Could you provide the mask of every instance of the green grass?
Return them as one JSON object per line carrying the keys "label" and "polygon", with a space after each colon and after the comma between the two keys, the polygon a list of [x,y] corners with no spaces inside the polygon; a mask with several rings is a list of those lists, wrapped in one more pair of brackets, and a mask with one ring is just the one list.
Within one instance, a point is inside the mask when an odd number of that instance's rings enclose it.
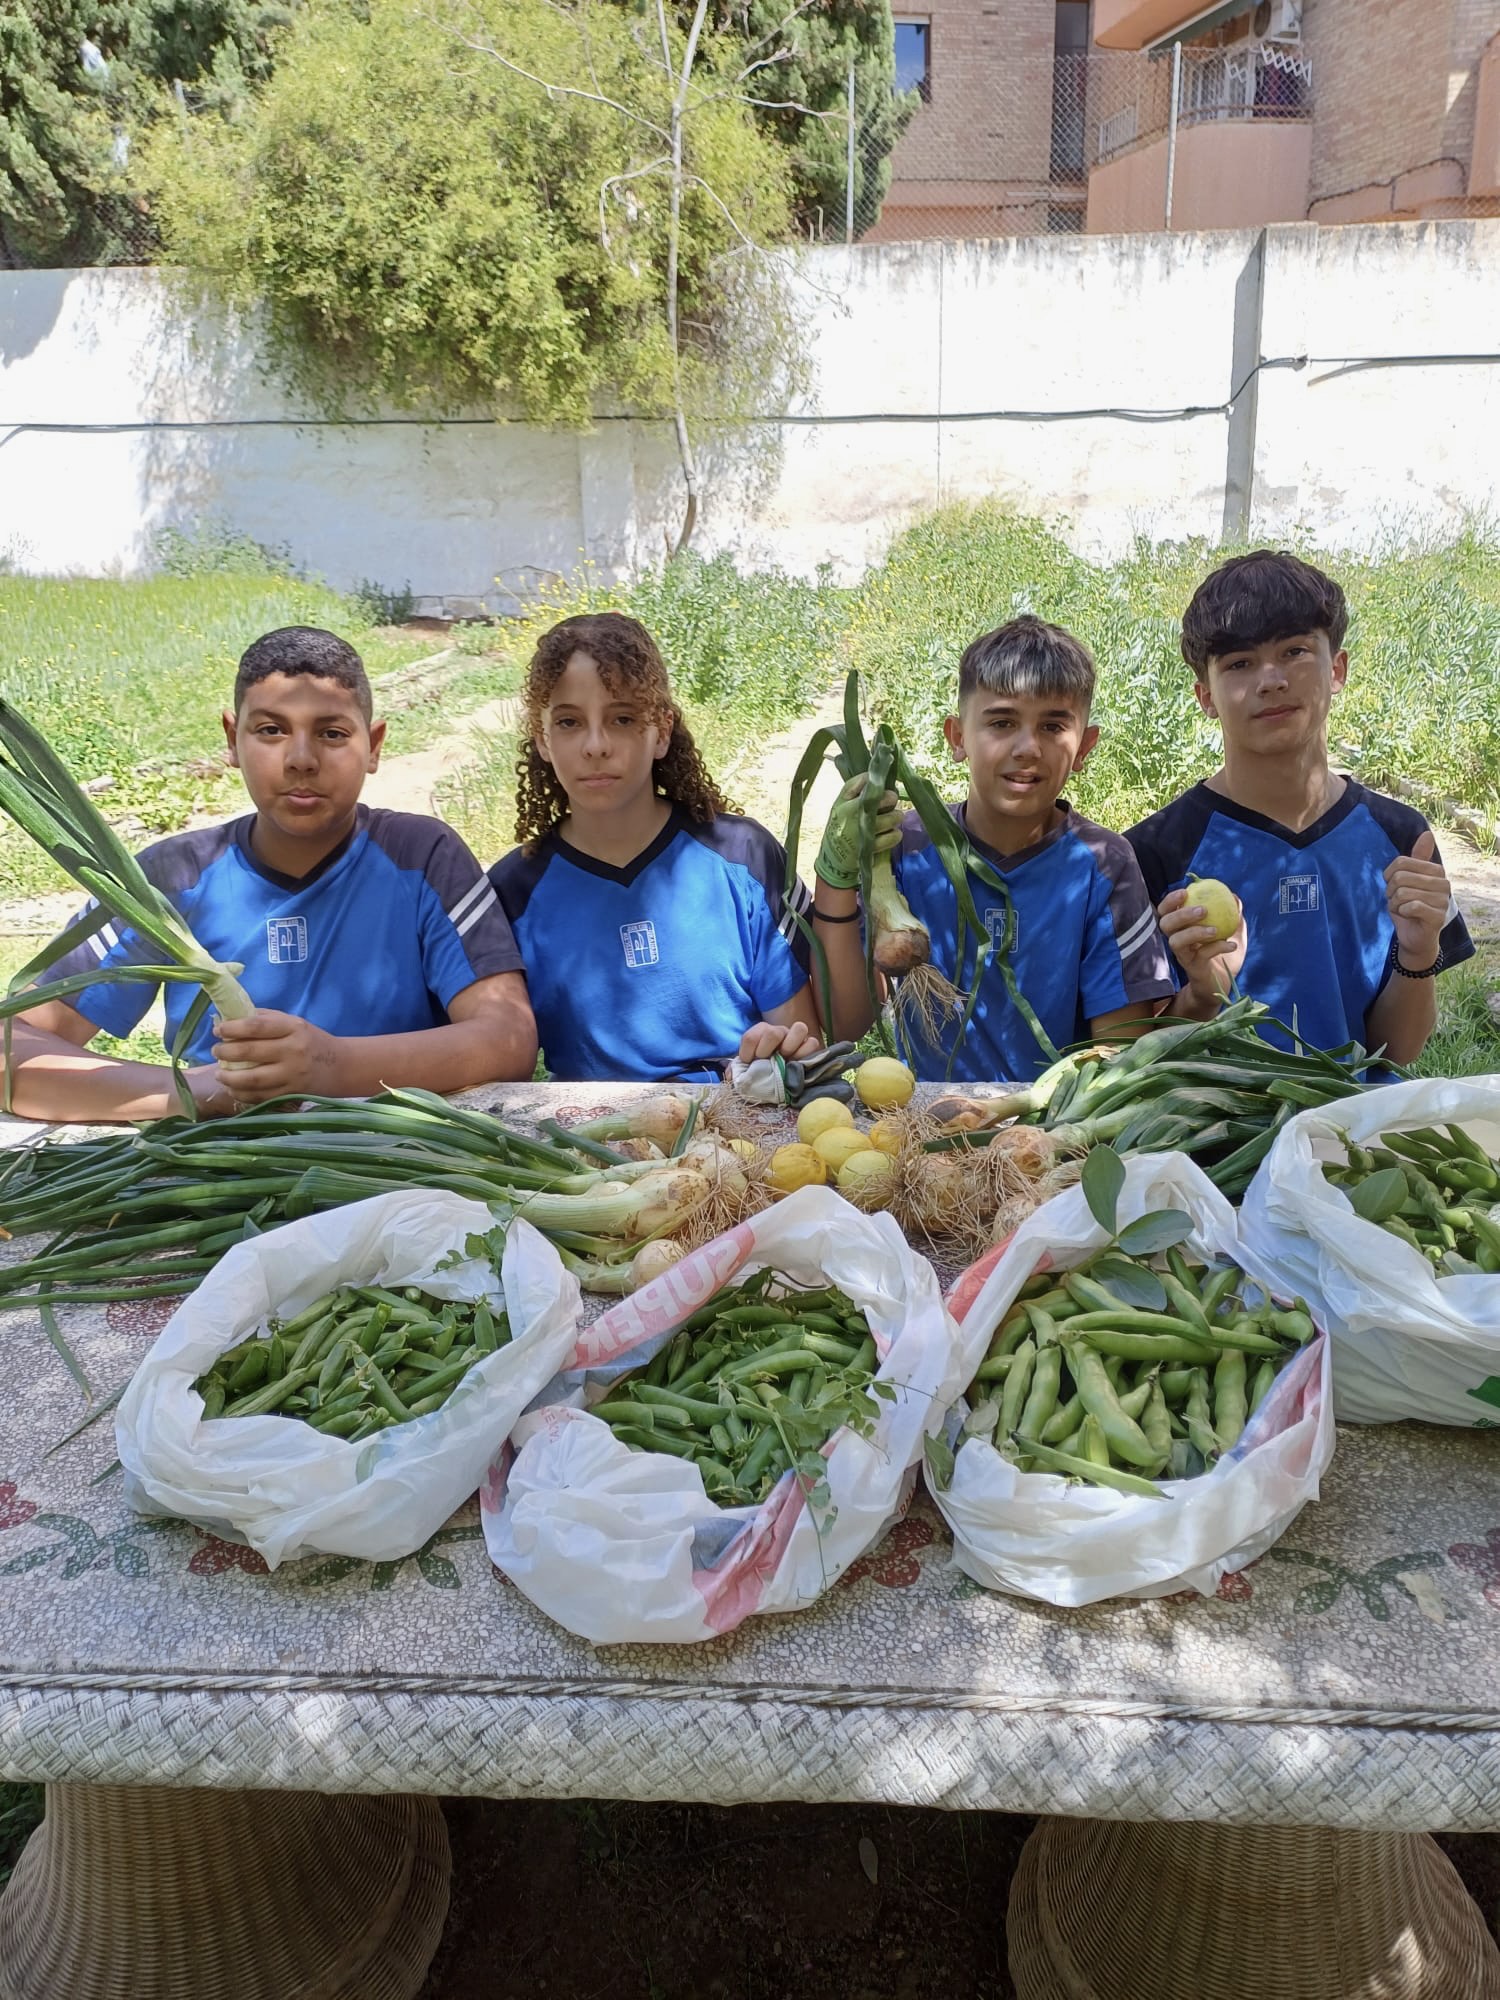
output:
{"label": "green grass", "polygon": [[1416,1074],[1429,1077],[1456,1077],[1500,1071],[1500,1029],[1488,1003],[1500,990],[1500,946],[1480,946],[1477,958],[1441,977],[1438,982],[1438,1024],[1420,1060],[1413,1066]]}
{"label": "green grass", "polygon": [[[1180,615],[1196,585],[1225,553],[1204,543],[1137,544],[1128,555],[1106,566],[1079,557],[1046,525],[988,504],[945,508],[905,532],[857,591],[848,624],[848,659],[862,671],[871,710],[891,723],[926,768],[953,784],[941,724],[952,703],[958,657],[969,638],[1026,610],[1069,626],[1092,648],[1100,673],[1094,713],[1102,738],[1070,795],[1080,808],[1106,825],[1124,828],[1208,772],[1218,762],[1217,732],[1198,711],[1178,643]],[[1349,684],[1334,708],[1331,730],[1336,756],[1376,788],[1410,783],[1426,801],[1451,798],[1491,818],[1500,817],[1500,537],[1477,527],[1440,546],[1402,544],[1358,555],[1298,543],[1297,551],[1337,576],[1351,605]]]}

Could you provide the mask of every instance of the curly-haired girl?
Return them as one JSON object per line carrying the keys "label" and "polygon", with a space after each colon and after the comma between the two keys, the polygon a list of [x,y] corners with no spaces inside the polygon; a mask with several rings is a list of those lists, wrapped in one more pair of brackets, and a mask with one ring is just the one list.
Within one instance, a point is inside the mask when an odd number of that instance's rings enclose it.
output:
{"label": "curly-haired girl", "polygon": [[543,633],[530,665],[525,691],[527,740],[518,760],[517,837],[522,843],[489,872],[519,942],[547,1065],[558,1079],[672,1079],[717,1076],[729,1058],[801,1053],[819,1039],[804,945],[784,898],[785,854],[765,828],[732,810],[705,767],[672,696],[663,659],[649,632],[633,618],[614,612],[570,617]]}

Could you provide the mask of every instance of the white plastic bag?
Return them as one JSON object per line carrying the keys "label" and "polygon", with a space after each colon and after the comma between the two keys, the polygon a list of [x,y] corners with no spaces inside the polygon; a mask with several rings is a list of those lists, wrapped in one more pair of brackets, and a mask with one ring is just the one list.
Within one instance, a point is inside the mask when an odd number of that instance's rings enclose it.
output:
{"label": "white plastic bag", "polygon": [[580,1293],[554,1249],[530,1224],[516,1220],[507,1231],[501,1282],[513,1338],[470,1370],[443,1408],[356,1444],[325,1436],[305,1424],[278,1415],[208,1420],[192,1384],[221,1352],[264,1327],[270,1313],[289,1318],[338,1284],[418,1285],[439,1298],[502,1302],[489,1262],[473,1259],[438,1268],[472,1234],[494,1227],[487,1207],[445,1191],[409,1191],[384,1195],[284,1225],[231,1249],[169,1319],[119,1404],[116,1431],[128,1498],[139,1511],[176,1517],[243,1538],[273,1567],[290,1558],[317,1552],[392,1561],[418,1548],[473,1493],[520,1413],[567,1357],[576,1334]]}
{"label": "white plastic bag", "polygon": [[[886,1215],[863,1215],[827,1188],[806,1188],[705,1246],[604,1314],[582,1334],[566,1374],[516,1429],[514,1464],[498,1463],[481,1496],[486,1540],[492,1560],[529,1598],[567,1629],[596,1643],[702,1640],[731,1629],[751,1614],[798,1609],[812,1601],[879,1537],[907,1502],[923,1439],[964,1382],[956,1327],[944,1308],[935,1274]],[[732,1509],[709,1500],[696,1466],[665,1454],[633,1452],[579,1405],[602,1399],[609,1380],[645,1362],[686,1318],[726,1285],[768,1265],[803,1289],[835,1283],[866,1313],[878,1349],[879,1378],[897,1387],[867,1439],[843,1430],[825,1451],[832,1517],[811,1514],[795,1477],[788,1471],[762,1506]]]}
{"label": "white plastic bag", "polygon": [[1344,1191],[1325,1180],[1320,1161],[1345,1158],[1344,1140],[1374,1146],[1383,1132],[1454,1123],[1470,1133],[1492,1156],[1500,1152],[1500,1076],[1394,1083],[1300,1114],[1282,1130],[1246,1194],[1241,1220],[1241,1235],[1258,1268],[1288,1290],[1302,1294],[1332,1339],[1335,1413],[1342,1420],[1371,1424],[1413,1418],[1462,1427],[1500,1424],[1500,1275],[1436,1275],[1426,1258],[1388,1230],[1357,1215]]}
{"label": "white plastic bag", "polygon": [[[1211,1596],[1224,1574],[1242,1569],[1264,1552],[1316,1494],[1334,1445],[1327,1337],[1320,1333],[1282,1369],[1274,1388],[1230,1452],[1197,1478],[1162,1481],[1166,1499],[1133,1496],[1043,1473],[1022,1473],[984,1439],[970,1438],[957,1449],[953,1480],[946,1492],[927,1482],[955,1537],[955,1564],[986,1586],[1073,1607],[1119,1596],[1154,1597],[1190,1588]],[[970,1377],[1022,1285],[1038,1266],[1071,1269],[1107,1241],[1076,1186],[1045,1204],[1021,1225],[962,1315]],[[1244,1263],[1232,1208],[1196,1166],[1183,1155],[1129,1155],[1118,1212],[1120,1226],[1149,1211],[1178,1207],[1193,1219],[1188,1252]]]}

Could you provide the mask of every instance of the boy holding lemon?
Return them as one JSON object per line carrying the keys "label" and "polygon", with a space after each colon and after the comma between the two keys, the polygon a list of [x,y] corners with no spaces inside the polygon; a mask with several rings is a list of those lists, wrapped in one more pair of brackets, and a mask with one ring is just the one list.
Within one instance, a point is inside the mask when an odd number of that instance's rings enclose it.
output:
{"label": "boy holding lemon", "polygon": [[1176,964],[1179,989],[1172,1011],[1211,1019],[1233,979],[1311,1045],[1332,1049],[1356,1040],[1404,1064],[1419,1056],[1436,1022],[1435,975],[1474,953],[1426,820],[1416,810],[1329,769],[1327,732],[1330,703],[1347,679],[1347,604],[1339,584],[1294,556],[1263,550],[1227,561],[1201,584],[1184,614],[1181,643],[1200,707],[1223,728],[1223,767],[1128,832]]}

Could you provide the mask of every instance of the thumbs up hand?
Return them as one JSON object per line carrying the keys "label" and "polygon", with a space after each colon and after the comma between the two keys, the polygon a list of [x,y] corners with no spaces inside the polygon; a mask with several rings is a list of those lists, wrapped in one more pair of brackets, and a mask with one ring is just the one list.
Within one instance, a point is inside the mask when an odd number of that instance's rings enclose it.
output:
{"label": "thumbs up hand", "polygon": [[1441,933],[1447,921],[1452,901],[1452,889],[1437,853],[1436,839],[1430,830],[1423,830],[1410,855],[1397,857],[1385,870],[1388,906],[1395,928],[1397,948],[1401,962],[1412,970],[1423,970],[1432,965],[1439,955]]}

